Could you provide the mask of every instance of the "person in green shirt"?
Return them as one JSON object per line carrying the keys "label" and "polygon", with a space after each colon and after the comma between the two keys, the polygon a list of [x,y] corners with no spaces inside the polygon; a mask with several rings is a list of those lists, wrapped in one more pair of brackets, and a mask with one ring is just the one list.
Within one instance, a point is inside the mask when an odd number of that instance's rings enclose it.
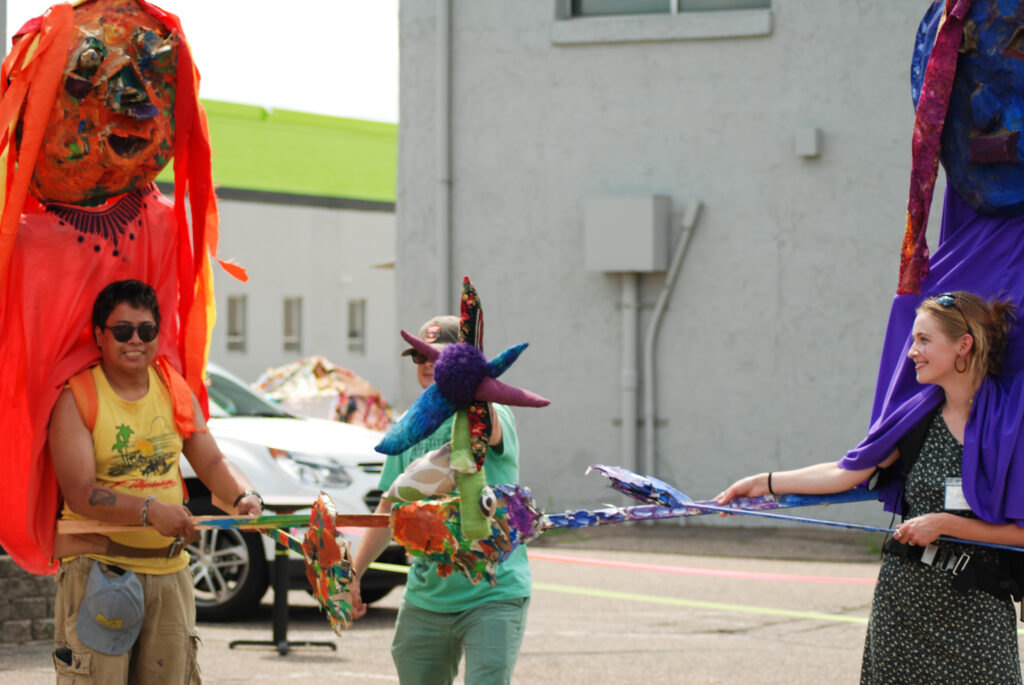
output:
{"label": "person in green shirt", "polygon": [[[493,685],[510,683],[524,634],[532,583],[525,546],[519,546],[497,571],[495,587],[483,582],[475,585],[458,572],[445,578],[439,577],[435,563],[416,557],[410,570],[392,644],[392,655],[402,685],[436,685],[453,683],[461,658],[465,654],[465,685]],[[485,476],[489,485],[519,481],[518,444],[514,417],[508,406],[491,404],[493,430],[486,458]],[[411,462],[451,441],[452,417],[426,439],[401,453],[387,458],[378,485],[385,492]],[[386,548],[391,538],[391,528],[368,528],[353,560],[355,579],[352,585],[354,614],[357,619],[367,612],[359,596],[359,580],[372,561]],[[439,348],[458,342],[459,318],[455,316],[437,316],[422,324],[418,337]],[[417,368],[417,379],[424,390],[433,383],[433,363],[410,347],[401,354],[411,357]],[[375,513],[391,514],[392,503],[383,498]]]}

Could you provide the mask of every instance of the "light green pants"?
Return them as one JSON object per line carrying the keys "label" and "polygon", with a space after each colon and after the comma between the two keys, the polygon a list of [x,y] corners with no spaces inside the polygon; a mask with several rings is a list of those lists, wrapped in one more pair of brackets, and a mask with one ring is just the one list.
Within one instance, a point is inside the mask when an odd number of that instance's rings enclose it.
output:
{"label": "light green pants", "polygon": [[465,652],[465,685],[501,685],[510,683],[524,635],[529,598],[486,602],[459,613],[438,613],[422,609],[404,600],[399,611],[392,647],[392,655],[402,685],[450,685],[457,674],[459,661]]}

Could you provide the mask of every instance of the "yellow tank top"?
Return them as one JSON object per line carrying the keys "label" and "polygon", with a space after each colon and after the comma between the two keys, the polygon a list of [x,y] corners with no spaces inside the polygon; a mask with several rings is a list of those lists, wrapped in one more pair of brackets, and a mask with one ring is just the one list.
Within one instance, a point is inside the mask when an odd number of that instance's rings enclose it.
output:
{"label": "yellow tank top", "polygon": [[[174,422],[171,396],[153,367],[149,368],[149,388],[146,395],[138,400],[129,401],[117,396],[99,365],[92,369],[97,395],[96,423],[92,434],[96,463],[96,481],[116,491],[140,497],[153,495],[162,502],[182,504],[184,496],[178,462],[183,444]],[[101,555],[87,555],[94,559],[138,572],[157,575],[177,572],[188,565],[189,557],[185,551],[176,558],[150,557],[139,558]],[[150,527],[137,532],[108,534],[111,539],[125,545],[150,548],[165,547],[175,541]],[[66,519],[86,518],[71,511],[65,503],[62,515]]]}

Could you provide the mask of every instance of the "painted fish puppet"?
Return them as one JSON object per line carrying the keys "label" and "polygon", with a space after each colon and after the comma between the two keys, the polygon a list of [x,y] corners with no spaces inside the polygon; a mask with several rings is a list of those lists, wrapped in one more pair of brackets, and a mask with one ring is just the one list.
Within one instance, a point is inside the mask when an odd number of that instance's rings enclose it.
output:
{"label": "painted fish puppet", "polygon": [[[0,78],[0,402],[0,433],[5,437],[4,477],[0,491],[6,514],[0,524],[0,544],[23,569],[35,573],[54,573],[58,565],[52,558],[54,526],[60,495],[45,444],[49,415],[66,380],[99,359],[90,334],[91,308],[96,295],[109,282],[133,277],[153,286],[165,311],[158,352],[182,374],[206,411],[206,394],[203,377],[214,305],[210,256],[216,254],[218,218],[210,167],[210,146],[205,115],[198,99],[199,77],[178,17],[142,0],[89,0],[54,6],[16,32]],[[162,196],[153,179],[174,158],[174,201]],[[244,280],[244,271],[227,264],[228,272]]]}
{"label": "painted fish puppet", "polygon": [[603,525],[704,515],[711,511],[725,510],[731,513],[759,513],[786,508],[874,500],[875,493],[862,488],[831,495],[770,495],[752,498],[738,498],[724,507],[717,507],[714,500],[694,501],[670,485],[656,478],[637,474],[623,467],[594,465],[587,471],[595,471],[606,477],[610,487],[642,503],[636,506],[570,510],[560,513],[545,514],[534,501],[528,488],[518,484],[494,485],[484,506],[489,513],[490,536],[470,541],[461,535],[459,497],[450,495],[394,506],[391,521],[395,540],[404,546],[412,556],[424,557],[436,563],[439,575],[445,577],[454,572],[461,572],[474,584],[484,581],[494,586],[497,566],[508,558],[518,545],[528,544],[550,529],[578,529]]}

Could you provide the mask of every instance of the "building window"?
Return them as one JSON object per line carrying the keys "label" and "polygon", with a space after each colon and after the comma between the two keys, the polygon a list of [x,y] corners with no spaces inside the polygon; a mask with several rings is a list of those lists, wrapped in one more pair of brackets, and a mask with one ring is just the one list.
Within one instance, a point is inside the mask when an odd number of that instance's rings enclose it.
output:
{"label": "building window", "polygon": [[301,340],[301,328],[302,318],[301,314],[302,306],[302,297],[285,297],[284,302],[283,351],[288,352],[301,353],[302,349]]}
{"label": "building window", "polygon": [[588,16],[655,13],[669,13],[671,4],[670,0],[572,0],[571,10],[572,16]]}
{"label": "building window", "polygon": [[760,9],[770,7],[770,0],[571,0],[571,17],[640,14],[673,14],[685,12],[735,10],[740,9]]}
{"label": "building window", "polygon": [[246,295],[230,295],[227,301],[227,351],[246,352]]}
{"label": "building window", "polygon": [[357,352],[361,353],[365,352],[365,331],[366,299],[359,299],[357,300],[349,300],[348,305],[348,324],[347,331],[348,350],[351,352]]}
{"label": "building window", "polygon": [[555,16],[550,35],[552,45],[564,46],[602,44],[699,40],[714,38],[741,38],[771,36],[772,30],[771,0],[555,0]]}

